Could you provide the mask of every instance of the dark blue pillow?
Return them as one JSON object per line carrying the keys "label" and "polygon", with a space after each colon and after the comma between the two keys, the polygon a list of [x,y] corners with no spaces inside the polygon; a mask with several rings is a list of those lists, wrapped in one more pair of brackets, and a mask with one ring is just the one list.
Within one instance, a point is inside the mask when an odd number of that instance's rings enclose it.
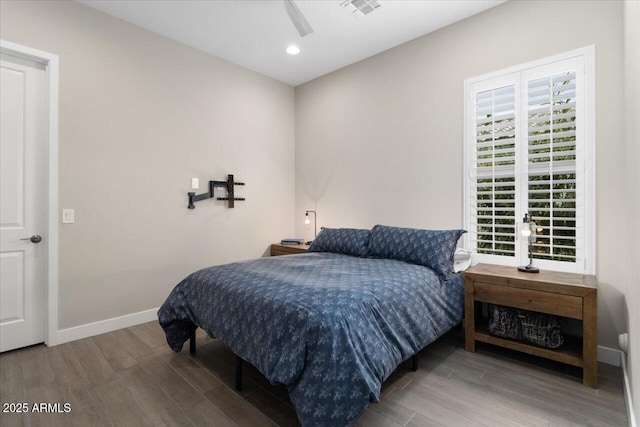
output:
{"label": "dark blue pillow", "polygon": [[345,228],[337,229],[323,228],[311,245],[308,252],[327,252],[338,253],[356,256],[366,256],[371,232],[372,231],[363,229],[353,229]]}
{"label": "dark blue pillow", "polygon": [[372,229],[368,253],[370,257],[394,259],[425,266],[431,268],[442,280],[448,280],[453,273],[454,255],[458,240],[465,230],[425,230],[377,225]]}

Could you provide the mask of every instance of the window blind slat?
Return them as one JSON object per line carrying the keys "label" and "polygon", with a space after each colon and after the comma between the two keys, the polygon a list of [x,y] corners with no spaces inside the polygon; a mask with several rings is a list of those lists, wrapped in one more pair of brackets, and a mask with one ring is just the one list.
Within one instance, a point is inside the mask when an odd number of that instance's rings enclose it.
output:
{"label": "window blind slat", "polygon": [[477,118],[476,122],[477,126],[481,126],[490,124],[494,123],[499,123],[503,125],[514,125],[515,121],[515,114],[511,112],[500,116],[488,118],[484,116]]}
{"label": "window blind slat", "polygon": [[[554,132],[559,130],[575,130],[575,123],[572,119],[571,121],[567,120],[562,122],[556,122],[552,124],[550,119],[545,121],[540,121],[531,123],[529,127],[529,133],[536,132],[542,132],[549,131],[553,130]],[[536,126],[531,124],[536,123]],[[553,118],[556,119],[555,115]]]}
{"label": "window blind slat", "polygon": [[558,93],[554,91],[555,94],[550,97],[540,95],[533,97],[529,93],[529,99],[528,104],[531,108],[531,106],[548,106],[553,104],[555,108],[561,107],[570,103],[575,99],[575,92],[571,91],[564,92]]}
{"label": "window blind slat", "polygon": [[499,140],[506,137],[510,139],[515,137],[515,132],[511,129],[504,130],[500,129],[489,130],[479,129],[479,131],[477,134],[479,139],[483,140],[482,136],[483,137],[491,137],[495,140]]}
{"label": "window blind slat", "polygon": [[549,173],[560,174],[564,173],[565,174],[577,171],[576,170],[576,160],[559,160],[551,163],[547,162],[529,163],[529,169],[528,174],[529,176],[542,174],[546,172]]}
{"label": "window blind slat", "polygon": [[515,137],[511,137],[513,138],[508,138],[502,139],[498,141],[491,139],[487,141],[477,141],[476,146],[478,151],[490,150],[495,146],[503,147],[507,146],[511,146],[515,150]]}
{"label": "window blind slat", "polygon": [[[531,97],[545,95],[549,92],[550,88],[547,82],[538,86],[529,86],[528,94],[530,98]],[[576,87],[575,82],[567,82],[567,84],[558,85],[553,87],[553,92],[575,91]]]}
{"label": "window blind slat", "polygon": [[547,140],[554,139],[552,140],[567,138],[575,138],[576,134],[575,130],[570,131],[560,132],[555,133],[551,133],[539,135],[530,135],[528,139],[530,143],[533,142],[543,140]]}
{"label": "window blind slat", "polygon": [[533,153],[528,156],[529,160],[546,159],[553,157],[554,159],[562,157],[562,161],[567,157],[575,158],[576,154],[576,150],[568,150],[564,151],[551,152],[547,151],[542,153]]}
{"label": "window blind slat", "polygon": [[576,147],[576,141],[553,141],[552,144],[546,143],[541,143],[531,144],[528,151],[535,150],[545,149],[552,150],[550,149],[559,150],[569,147]]}
{"label": "window blind slat", "polygon": [[554,105],[551,109],[548,105],[543,107],[531,108],[529,109],[530,119],[534,115],[543,115],[547,114],[551,111],[553,113],[566,113],[574,110],[576,105],[574,100],[565,104],[559,105]]}
{"label": "window blind slat", "polygon": [[[528,119],[528,124],[544,122],[549,122],[551,119],[551,114],[537,113]],[[556,121],[561,120],[572,119],[569,121],[575,121],[575,117],[576,115],[575,111],[567,111],[569,112],[559,113],[553,114],[553,120]]]}

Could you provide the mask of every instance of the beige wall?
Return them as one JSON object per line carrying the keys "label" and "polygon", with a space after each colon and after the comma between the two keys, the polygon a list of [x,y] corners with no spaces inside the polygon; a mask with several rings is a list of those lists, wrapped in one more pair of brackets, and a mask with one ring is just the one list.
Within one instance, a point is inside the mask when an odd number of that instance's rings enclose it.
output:
{"label": "beige wall", "polygon": [[[463,131],[463,83],[464,79],[595,43],[597,59],[597,269],[599,280],[599,343],[608,347],[617,347],[617,336],[625,327],[623,312],[624,273],[621,254],[625,239],[624,222],[624,146],[622,126],[622,2],[511,1],[480,14],[320,78],[296,88],[296,219],[302,219],[305,209],[318,209],[318,225],[368,227],[377,223],[428,228],[460,227],[462,223]],[[297,220],[297,234],[312,237],[313,232]]]}
{"label": "beige wall", "polygon": [[[76,224],[60,224],[59,265],[59,325],[61,329],[158,307],[178,281],[195,269],[239,259],[260,257],[271,242],[293,234],[294,188],[294,89],[288,86],[73,2],[1,1],[0,38],[59,55],[60,63],[60,154],[59,158],[60,208],[76,209]],[[228,172],[247,184],[237,194],[248,199],[229,210],[223,203],[209,200],[198,203],[195,210],[185,208],[192,177],[200,178],[200,193],[205,191],[207,181],[225,179]]]}
{"label": "beige wall", "polygon": [[627,235],[626,256],[626,287],[625,291],[627,319],[627,330],[630,336],[627,363],[630,373],[634,399],[633,406],[637,416],[640,406],[640,276],[637,263],[640,259],[640,229],[639,224],[640,210],[640,83],[637,79],[640,75],[640,2],[634,1],[625,1],[625,69],[626,153],[626,200],[627,206],[626,229]]}

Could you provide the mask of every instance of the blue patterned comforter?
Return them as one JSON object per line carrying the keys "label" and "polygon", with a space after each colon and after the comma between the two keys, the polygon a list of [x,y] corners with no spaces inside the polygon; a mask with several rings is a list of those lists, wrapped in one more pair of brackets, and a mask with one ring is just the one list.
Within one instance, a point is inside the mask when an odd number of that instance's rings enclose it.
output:
{"label": "blue patterned comforter", "polygon": [[308,253],[299,255],[272,257],[206,268],[192,274],[177,285],[159,311],[159,319],[172,349],[179,352],[195,325],[221,340],[236,354],[256,367],[274,384],[286,384],[301,423],[305,426],[343,426],[352,424],[364,411],[370,402],[378,402],[382,383],[398,365],[461,321],[463,312],[463,284],[460,276],[443,283],[430,268],[387,259],[371,259],[331,253]]}

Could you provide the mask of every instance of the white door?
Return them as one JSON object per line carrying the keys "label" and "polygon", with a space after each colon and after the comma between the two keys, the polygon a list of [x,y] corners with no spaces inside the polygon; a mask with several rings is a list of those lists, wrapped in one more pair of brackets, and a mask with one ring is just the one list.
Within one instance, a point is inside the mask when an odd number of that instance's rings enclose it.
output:
{"label": "white door", "polygon": [[45,234],[47,201],[46,160],[46,70],[43,64],[3,53],[0,57],[0,292],[0,352],[43,342],[45,329],[45,284],[46,240]]}

